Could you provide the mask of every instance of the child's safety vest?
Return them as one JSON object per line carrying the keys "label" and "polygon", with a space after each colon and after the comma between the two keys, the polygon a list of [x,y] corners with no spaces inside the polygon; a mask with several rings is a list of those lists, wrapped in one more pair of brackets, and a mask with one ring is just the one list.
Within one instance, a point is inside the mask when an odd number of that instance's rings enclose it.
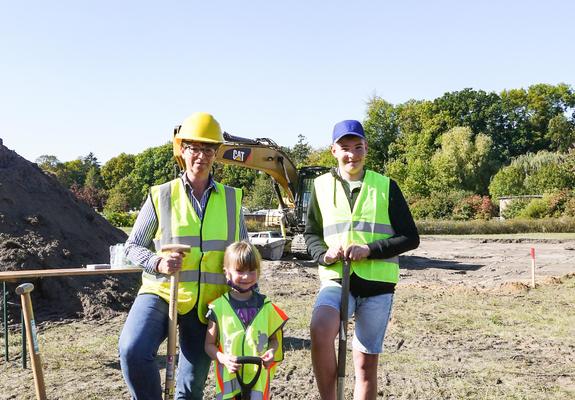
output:
{"label": "child's safety vest", "polygon": [[[390,178],[370,170],[366,170],[360,192],[352,210],[347,196],[341,182],[330,173],[322,175],[315,179],[314,184],[315,191],[323,222],[323,238],[328,247],[341,246],[345,248],[351,244],[368,244],[374,241],[391,237],[394,233],[389,217],[389,194]],[[351,262],[351,270],[363,279],[375,281],[397,283],[399,278],[399,260],[397,256],[389,259],[367,259]],[[342,262],[340,261],[328,266],[319,265],[319,275],[321,280],[327,280],[341,278],[342,270]]]}
{"label": "child's safety vest", "polygon": [[[252,389],[251,400],[265,400],[270,398],[270,382],[274,375],[277,363],[283,361],[282,330],[283,326],[288,319],[287,315],[267,298],[264,299],[264,304],[247,327],[243,324],[232,307],[229,300],[229,292],[208,304],[215,314],[218,328],[218,347],[221,352],[238,356],[262,356],[268,349],[268,339],[277,333],[279,347],[275,352],[273,365],[268,369],[262,368],[259,378]],[[230,399],[239,393],[241,389],[235,373],[230,373],[226,367],[215,359],[214,363],[216,379],[216,400]],[[250,382],[257,372],[258,366],[251,364],[244,364],[238,372],[242,378],[243,382]]]}
{"label": "child's safety vest", "polygon": [[[229,289],[222,268],[224,251],[227,246],[239,239],[239,224],[242,190],[216,183],[209,196],[202,220],[196,213],[191,203],[182,180],[179,178],[151,188],[151,197],[158,219],[158,228],[155,235],[154,243],[157,254],[161,255],[161,246],[167,244],[183,244],[192,246],[190,252],[185,255],[180,273],[178,295],[178,314],[185,314],[197,305],[199,320],[206,324],[207,304],[224,293]],[[153,293],[168,301],[170,296],[170,275],[143,273],[142,285],[138,293]]]}

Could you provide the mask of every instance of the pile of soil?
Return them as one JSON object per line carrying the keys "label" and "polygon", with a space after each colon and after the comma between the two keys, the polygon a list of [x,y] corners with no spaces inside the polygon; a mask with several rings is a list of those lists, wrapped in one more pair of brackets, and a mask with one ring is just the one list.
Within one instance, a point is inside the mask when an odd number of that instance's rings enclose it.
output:
{"label": "pile of soil", "polygon": [[[126,234],[113,226],[87,205],[77,199],[53,177],[45,173],[35,164],[28,161],[4,146],[0,138],[0,271],[75,268],[88,264],[109,262],[109,246],[126,241]],[[135,296],[139,280],[138,274],[56,277],[29,280],[35,287],[32,296],[36,319],[41,320],[56,318],[108,318],[128,309]],[[19,320],[20,309],[9,304],[21,302],[13,291],[19,283],[7,283],[10,320]]]}

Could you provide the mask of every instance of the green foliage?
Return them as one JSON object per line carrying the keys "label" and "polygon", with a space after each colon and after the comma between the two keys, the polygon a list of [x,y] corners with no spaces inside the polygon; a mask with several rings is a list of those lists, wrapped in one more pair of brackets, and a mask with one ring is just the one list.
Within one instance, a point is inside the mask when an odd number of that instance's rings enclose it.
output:
{"label": "green foliage", "polygon": [[98,167],[92,166],[88,171],[86,175],[84,186],[84,187],[88,187],[96,189],[104,189],[104,182],[100,174],[100,170]]}
{"label": "green foliage", "polygon": [[489,193],[494,198],[513,195],[521,195],[526,194],[524,185],[525,175],[521,167],[517,165],[512,165],[500,169],[494,176],[489,186]]}
{"label": "green foliage", "polygon": [[309,162],[309,156],[312,150],[311,146],[307,143],[305,135],[299,134],[297,143],[291,148],[287,148],[287,153],[293,163],[295,164],[296,168],[301,168],[301,167],[310,165]]}
{"label": "green foliage", "polygon": [[[501,165],[509,165],[512,159],[528,152],[536,153],[546,149],[565,151],[573,141],[575,115],[568,115],[575,105],[575,93],[567,84],[553,85],[534,85],[526,89],[512,89],[499,94],[469,89],[448,93],[432,101],[411,101],[395,106],[378,97],[369,100],[365,122],[369,143],[368,166],[376,170],[384,169],[387,174],[396,180],[409,196],[426,196],[440,188],[469,190],[479,194],[486,194],[489,183]],[[525,177],[516,176],[517,170],[502,176],[488,190],[492,196],[531,193],[523,184]],[[566,181],[553,179],[553,188],[564,185]],[[434,168],[430,171],[425,164],[434,159]]]}
{"label": "green foliage", "polygon": [[337,161],[331,152],[331,146],[326,146],[328,147],[317,149],[319,150],[313,150],[309,156],[308,161],[310,166],[316,166],[333,167],[337,166]]}
{"label": "green foliage", "polygon": [[549,122],[546,137],[551,143],[551,149],[561,152],[567,152],[571,146],[575,144],[575,121],[569,121],[564,114],[558,114],[549,120]]}
{"label": "green foliage", "polygon": [[124,177],[109,191],[109,196],[104,209],[105,213],[116,212],[125,212],[139,208],[146,197],[142,195],[140,187],[136,183],[133,175],[131,174]]}
{"label": "green foliage", "polygon": [[104,212],[104,216],[108,222],[114,226],[119,227],[132,227],[134,224],[138,214],[137,213],[119,212],[113,212]]}
{"label": "green foliage", "polygon": [[56,156],[50,155],[40,155],[35,161],[42,170],[53,173],[56,169],[61,163]]}
{"label": "green foliage", "polygon": [[233,165],[224,165],[218,164],[216,167],[214,176],[216,180],[224,184],[238,188],[240,188],[244,191],[244,195],[251,190],[257,177],[259,172],[256,170]]}
{"label": "green foliage", "polygon": [[104,181],[106,188],[111,189],[119,183],[121,179],[129,175],[133,171],[135,164],[135,156],[130,154],[123,153],[109,160],[101,169],[101,175]]}
{"label": "green foliage", "polygon": [[547,201],[544,199],[533,199],[518,213],[518,217],[535,219],[542,218],[549,216],[549,209]]}
{"label": "green foliage", "polygon": [[272,180],[265,174],[260,174],[256,179],[253,189],[244,194],[244,199],[243,204],[250,210],[266,209],[278,207],[278,202],[273,186]]}
{"label": "green foliage", "polygon": [[423,220],[428,219],[450,219],[452,216],[452,212],[456,204],[459,204],[469,193],[458,191],[439,191],[431,193],[428,197],[417,197],[410,205],[410,210],[414,218]]}
{"label": "green foliage", "polygon": [[508,204],[506,208],[502,209],[501,216],[505,219],[512,219],[518,217],[527,206],[531,200],[527,199],[518,198],[513,200]]}
{"label": "green foliage", "polygon": [[561,218],[527,219],[495,220],[482,220],[462,221],[442,220],[444,221],[430,220],[423,220],[415,221],[420,234],[425,235],[451,234],[456,235],[487,234],[506,234],[529,233],[552,233],[575,232],[575,218],[571,217],[565,217]]}
{"label": "green foliage", "polygon": [[509,195],[538,194],[572,188],[575,184],[575,176],[571,162],[571,154],[552,153],[547,151],[541,151],[535,154],[530,153],[518,157],[508,166],[501,169],[493,178],[489,188],[490,194],[495,198]]}
{"label": "green foliage", "polygon": [[396,139],[399,134],[399,128],[397,120],[397,112],[394,106],[381,98],[373,97],[368,101],[367,116],[363,123],[366,135],[369,145],[369,150],[367,160],[367,167],[378,172],[383,172],[386,164],[389,158],[389,147]]}
{"label": "green foliage", "polygon": [[481,194],[486,193],[489,179],[493,171],[490,164],[490,156],[492,141],[489,137],[481,133],[477,134],[474,139],[471,129],[467,127],[456,127],[441,135],[441,148],[436,151],[431,160],[435,178],[430,184],[434,190],[446,189],[451,190],[466,190]]}
{"label": "green foliage", "polygon": [[151,186],[161,184],[175,178],[175,161],[173,158],[173,148],[171,143],[167,143],[161,146],[149,148],[136,155],[134,169],[132,173],[135,183],[140,189],[141,197],[145,196],[149,190]]}

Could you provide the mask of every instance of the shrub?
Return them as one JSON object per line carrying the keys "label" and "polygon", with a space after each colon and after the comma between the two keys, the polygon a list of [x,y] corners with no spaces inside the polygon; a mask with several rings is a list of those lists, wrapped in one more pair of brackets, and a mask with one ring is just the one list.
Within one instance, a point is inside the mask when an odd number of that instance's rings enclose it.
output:
{"label": "shrub", "polygon": [[474,234],[499,234],[534,233],[546,232],[550,233],[575,232],[575,217],[563,217],[561,218],[526,219],[498,220],[449,221],[436,221],[428,220],[416,222],[419,233],[423,235],[451,234],[455,235]]}
{"label": "shrub", "polygon": [[423,198],[416,198],[410,206],[410,209],[415,219],[448,219],[452,218],[454,208],[456,204],[460,203],[462,199],[469,195],[469,193],[461,191],[446,191],[444,192],[434,192],[427,197]]}
{"label": "shrub", "polygon": [[548,202],[544,199],[533,199],[518,213],[518,217],[521,217],[535,219],[543,218],[549,216],[550,212]]}
{"label": "shrub", "polygon": [[117,227],[131,227],[133,226],[138,214],[137,213],[123,212],[104,212],[104,217],[113,225]]}
{"label": "shrub", "polygon": [[501,213],[503,218],[506,219],[512,219],[517,217],[520,213],[527,205],[529,201],[527,200],[529,199],[515,199],[511,201],[511,202]]}
{"label": "shrub", "polygon": [[473,195],[462,198],[456,205],[453,210],[453,219],[458,220],[485,219],[490,219],[494,214],[495,207],[488,196]]}

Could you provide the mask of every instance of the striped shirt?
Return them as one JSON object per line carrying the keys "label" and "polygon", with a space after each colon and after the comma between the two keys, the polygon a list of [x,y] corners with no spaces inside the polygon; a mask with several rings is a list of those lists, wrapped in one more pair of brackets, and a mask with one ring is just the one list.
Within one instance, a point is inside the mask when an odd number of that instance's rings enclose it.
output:
{"label": "striped shirt", "polygon": [[[161,258],[153,250],[153,242],[158,226],[158,218],[150,196],[149,194],[138,215],[133,228],[126,242],[125,253],[128,259],[135,264],[143,267],[148,273],[154,273]],[[209,196],[212,190],[218,191],[212,176],[210,176],[209,184],[199,201],[195,196],[191,185],[183,174],[181,178],[184,184],[186,191],[194,209],[198,216],[202,218],[206,207]],[[240,240],[248,239],[248,235],[242,210],[240,213]]]}

